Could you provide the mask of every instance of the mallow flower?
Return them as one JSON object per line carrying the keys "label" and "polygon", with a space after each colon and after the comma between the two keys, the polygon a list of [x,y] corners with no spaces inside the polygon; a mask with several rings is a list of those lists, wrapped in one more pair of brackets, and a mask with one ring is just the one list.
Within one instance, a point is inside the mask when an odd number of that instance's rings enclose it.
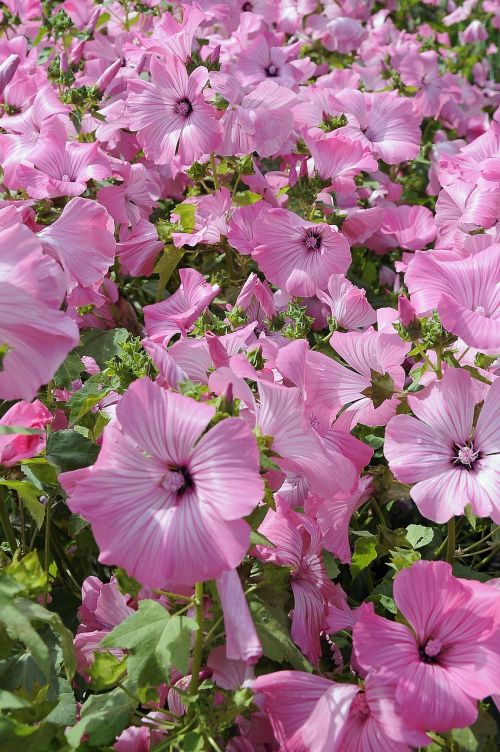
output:
{"label": "mallow flower", "polygon": [[60,474],[59,479],[68,496],[68,506],[90,522],[100,551],[99,561],[120,566],[145,586],[154,588],[177,585],[191,585],[198,581],[213,579],[234,568],[242,561],[249,544],[250,528],[243,518],[253,510],[263,496],[263,482],[259,473],[259,455],[256,441],[247,425],[240,418],[229,418],[206,430],[215,413],[214,408],[179,394],[169,392],[145,377],[131,384],[116,407],[116,417],[104,428],[102,448],[95,464],[91,467]]}

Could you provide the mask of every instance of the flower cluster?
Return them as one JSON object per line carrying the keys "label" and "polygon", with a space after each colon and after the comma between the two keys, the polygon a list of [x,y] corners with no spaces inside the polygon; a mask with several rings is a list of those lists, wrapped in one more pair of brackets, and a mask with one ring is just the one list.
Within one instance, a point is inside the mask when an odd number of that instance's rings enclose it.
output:
{"label": "flower cluster", "polygon": [[395,752],[496,749],[500,683],[500,419],[500,90],[497,58],[500,7],[495,0],[385,0],[208,0],[173,2],[154,0],[5,0],[0,17],[0,521],[0,748],[92,752]]}

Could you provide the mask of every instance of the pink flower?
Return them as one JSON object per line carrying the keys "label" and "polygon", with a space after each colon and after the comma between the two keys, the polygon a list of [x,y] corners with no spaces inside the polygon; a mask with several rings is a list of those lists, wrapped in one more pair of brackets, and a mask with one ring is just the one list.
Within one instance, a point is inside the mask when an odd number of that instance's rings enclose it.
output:
{"label": "pink flower", "polygon": [[40,242],[26,226],[17,223],[0,230],[0,348],[7,348],[2,352],[0,374],[0,398],[6,400],[21,399],[32,400],[40,386],[50,380],[71,349],[79,343],[78,327],[60,308],[65,294],[64,277],[58,265],[42,253]]}
{"label": "pink flower", "polygon": [[130,79],[128,83],[129,89],[125,112],[130,130],[138,132],[138,140],[148,158],[161,165],[170,162],[178,154],[183,164],[190,165],[204,155],[214,151],[218,144],[220,136],[216,112],[203,98],[202,91],[208,79],[208,70],[203,67],[196,68],[189,76],[184,65],[176,56],[162,61],[154,55],[151,60],[151,82],[140,79]]}
{"label": "pink flower", "polygon": [[56,221],[41,230],[38,234],[45,252],[56,259],[62,265],[67,277],[68,292],[76,286],[90,287],[101,282],[114,260],[116,245],[114,237],[114,224],[105,208],[94,201],[78,197],[69,201]]}
{"label": "pink flower", "polygon": [[398,402],[395,393],[403,387],[405,375],[401,365],[409,349],[409,344],[401,340],[397,334],[377,332],[370,328],[363,332],[334,333],[330,340],[330,344],[344,360],[348,367],[324,355],[316,353],[310,364],[310,383],[309,396],[315,403],[318,410],[335,416],[342,407],[347,406],[343,414],[351,429],[359,422],[366,425],[384,425],[395,413]]}
{"label": "pink flower", "polygon": [[100,180],[109,177],[111,173],[109,159],[102,153],[98,142],[88,144],[66,141],[66,129],[57,119],[52,119],[50,129],[45,137],[39,140],[35,149],[17,171],[18,178],[23,183],[29,196],[36,199],[61,196],[78,196],[84,192],[90,179]]}
{"label": "pink flower", "polygon": [[488,229],[496,223],[500,214],[500,191],[497,185],[477,185],[460,180],[456,180],[453,184],[447,186],[440,193],[437,200],[435,220],[438,229],[437,244],[439,248],[453,248],[455,237],[461,233],[468,232],[481,228]]}
{"label": "pink flower", "polygon": [[158,192],[154,177],[154,172],[149,170],[142,163],[132,164],[125,163],[120,165],[118,169],[114,170],[114,176],[124,179],[120,184],[107,186],[97,191],[97,200],[105,207],[116,222],[134,226],[142,219],[147,220],[151,213],[158,197]]}
{"label": "pink flower", "polygon": [[290,50],[282,46],[271,46],[264,35],[260,34],[247,45],[240,55],[235,68],[235,74],[244,86],[256,86],[267,79],[271,79],[276,83],[290,88],[294,87],[301,77],[300,71],[289,63]]}
{"label": "pink flower", "polygon": [[276,548],[256,546],[258,557],[265,561],[270,561],[279,565],[291,568],[290,582],[294,598],[294,608],[292,614],[291,637],[304,654],[313,664],[317,665],[321,652],[319,634],[325,629],[332,584],[326,572],[322,558],[322,536],[318,525],[312,520],[291,510],[286,503],[281,502],[277,497],[276,512],[269,510],[259,530]]}
{"label": "pink flower", "polygon": [[318,298],[330,308],[331,315],[338,327],[348,330],[356,330],[365,329],[376,321],[375,311],[366,299],[366,291],[355,286],[342,275],[331,275],[328,281],[328,292],[317,291]]}
{"label": "pink flower", "polygon": [[264,207],[270,207],[262,201],[259,201],[250,205],[235,209],[228,223],[227,235],[227,239],[230,245],[236,249],[243,255],[247,255],[251,254],[255,247],[254,234],[257,219]]}
{"label": "pink flower", "polygon": [[482,517],[491,516],[496,522],[500,522],[500,475],[499,464],[500,442],[500,422],[498,411],[500,380],[496,379],[489,389],[475,427],[473,423],[475,407],[478,398],[469,374],[463,370],[451,368],[445,371],[440,381],[435,381],[423,391],[408,397],[408,402],[415,416],[401,415],[394,417],[387,426],[384,450],[391,469],[398,480],[412,484],[411,495],[423,515],[436,522],[445,522],[453,516],[462,514],[466,505],[470,504],[475,515]]}
{"label": "pink flower", "polygon": [[347,115],[348,125],[338,129],[338,135],[345,134],[351,139],[359,140],[371,150],[375,157],[383,159],[387,164],[396,164],[400,162],[413,159],[418,155],[421,136],[419,125],[421,120],[413,111],[411,100],[397,95],[392,92],[385,92],[369,94],[346,89],[335,96],[337,111]]}
{"label": "pink flower", "polygon": [[346,273],[351,261],[349,246],[344,236],[328,224],[307,222],[297,215],[284,209],[272,209],[261,213],[254,234],[255,241],[257,245],[252,255],[259,267],[270,282],[284,289],[292,295],[307,297],[313,296],[318,288],[322,288],[331,274]]}
{"label": "pink flower", "polygon": [[141,218],[131,229],[125,227],[120,229],[120,238],[116,248],[121,267],[129,276],[148,276],[152,273],[156,259],[165,244],[159,239],[155,225]]}
{"label": "pink flower", "polygon": [[418,315],[426,315],[436,308],[445,328],[462,339],[467,345],[482,350],[498,351],[500,347],[500,245],[495,244],[467,258],[459,259],[444,252],[418,253],[410,263],[405,278],[412,304]]}
{"label": "pink flower", "polygon": [[354,514],[372,495],[374,488],[370,475],[361,478],[357,489],[352,494],[343,496],[339,495],[329,500],[319,500],[319,505],[316,511],[316,517],[323,535],[323,545],[325,549],[333,553],[341,562],[350,564],[352,559],[349,543],[349,528],[351,519]]}
{"label": "pink flower", "polygon": [[181,284],[175,293],[162,302],[144,307],[145,327],[149,338],[155,342],[167,343],[177,332],[185,336],[188,330],[204,310],[214,299],[220,290],[219,285],[210,285],[200,273],[192,268],[178,270]]}
{"label": "pink flower", "polygon": [[54,417],[38,399],[31,403],[22,401],[18,402],[8,409],[0,419],[0,426],[14,426],[40,430],[38,434],[12,434],[0,435],[0,465],[11,467],[23,459],[34,457],[44,450],[46,442],[44,427],[51,423]]}
{"label": "pink flower", "polygon": [[376,615],[372,604],[362,604],[353,633],[353,645],[358,664],[366,671],[383,670],[396,684],[395,696],[398,713],[409,726],[422,731],[431,730],[441,733],[473,724],[477,716],[477,702],[500,690],[500,649],[499,641],[500,601],[499,594],[485,585],[471,580],[460,580],[452,575],[451,566],[444,562],[419,561],[397,574],[394,581],[394,600],[409,625],[390,621]]}
{"label": "pink flower", "polygon": [[343,192],[355,190],[354,177],[363,171],[370,172],[377,170],[378,165],[367,145],[363,143],[358,139],[351,138],[337,130],[328,134],[323,134],[319,137],[306,136],[305,140],[320,176],[325,179],[331,179],[336,189],[343,188]]}
{"label": "pink flower", "polygon": [[255,440],[242,419],[228,418],[203,434],[216,409],[178,394],[170,393],[145,378],[133,383],[124,394],[116,409],[116,417],[104,429],[102,448],[95,466],[62,474],[59,479],[69,496],[68,504],[73,512],[80,514],[90,521],[100,552],[99,561],[122,566],[145,586],[157,587],[185,584],[216,578],[240,563],[248,547],[250,528],[241,518],[249,514],[263,497],[263,483],[259,474],[259,458]]}
{"label": "pink flower", "polygon": [[225,653],[230,662],[239,661],[249,664],[255,663],[262,655],[262,647],[253,622],[237,570],[223,571],[216,580],[217,588],[224,617],[224,626],[226,638],[226,644]]}
{"label": "pink flower", "polygon": [[233,156],[256,152],[263,157],[278,153],[289,137],[293,128],[293,117],[291,109],[297,99],[296,95],[284,86],[280,86],[271,80],[262,81],[254,90],[245,95],[235,78],[221,73],[211,73],[210,80],[213,88],[228,100],[228,106],[221,117],[222,142],[218,149],[220,154]]}
{"label": "pink flower", "polygon": [[398,715],[395,697],[395,684],[386,676],[374,672],[366,678],[364,691],[357,685],[336,683],[326,679],[297,671],[282,671],[261,676],[253,681],[252,686],[255,693],[255,701],[268,715],[281,749],[293,752],[410,752],[411,748],[429,744],[429,739],[425,734],[414,730]]}
{"label": "pink flower", "polygon": [[380,230],[384,235],[389,235],[394,247],[399,247],[411,250],[421,250],[436,238],[436,230],[433,213],[427,208],[419,205],[412,206],[401,205],[384,207],[384,218]]}

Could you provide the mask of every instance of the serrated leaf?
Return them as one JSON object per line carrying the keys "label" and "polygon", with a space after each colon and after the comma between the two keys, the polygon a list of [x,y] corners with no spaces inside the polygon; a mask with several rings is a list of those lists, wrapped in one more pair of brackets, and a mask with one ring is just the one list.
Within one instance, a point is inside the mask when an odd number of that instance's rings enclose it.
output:
{"label": "serrated leaf", "polygon": [[54,384],[57,386],[66,388],[71,386],[72,382],[80,378],[81,375],[85,368],[81,360],[80,354],[76,351],[72,351],[63,362],[53,377]]}
{"label": "serrated leaf", "polygon": [[406,529],[406,541],[415,549],[421,548],[430,543],[434,537],[434,531],[432,528],[419,525],[410,524]]}
{"label": "serrated leaf", "polygon": [[170,669],[174,666],[185,674],[188,665],[191,631],[197,628],[196,622],[189,618],[172,616],[159,602],[151,600],[141,600],[139,604],[138,611],[131,615],[123,622],[113,629],[111,633],[105,637],[101,644],[104,648],[127,648],[127,674],[138,685],[162,683],[169,680]]}
{"label": "serrated leaf", "polygon": [[21,481],[7,480],[1,479],[0,485],[16,491],[23,505],[35,522],[39,530],[45,517],[45,506],[38,500],[42,493],[38,488],[28,481]]}
{"label": "serrated leaf", "polygon": [[352,578],[354,579],[363,571],[377,558],[377,550],[376,548],[378,541],[376,537],[372,535],[369,537],[358,537],[355,542],[354,551],[350,568]]}
{"label": "serrated leaf", "polygon": [[78,349],[79,354],[93,357],[100,367],[104,368],[110,359],[121,352],[121,346],[127,339],[129,334],[127,330],[123,328],[108,330],[94,329],[90,328],[82,330],[81,335],[81,343]]}
{"label": "serrated leaf", "polygon": [[87,735],[91,745],[105,745],[112,744],[117,736],[129,725],[131,714],[136,702],[121,688],[117,688],[110,692],[98,695],[93,695],[82,705],[79,722],[74,726],[66,731],[66,738],[73,749],[78,749],[83,735]]}
{"label": "serrated leaf", "polygon": [[49,434],[47,441],[46,456],[47,461],[56,468],[58,472],[73,470],[88,466],[93,464],[97,458],[99,451],[99,447],[95,445],[75,430],[70,429],[66,429]]}
{"label": "serrated leaf", "polygon": [[68,405],[70,408],[69,420],[72,425],[76,423],[85,415],[93,409],[100,401],[104,397],[111,391],[111,386],[103,387],[99,379],[99,373],[97,375],[88,379],[80,390],[71,395],[68,401]]}

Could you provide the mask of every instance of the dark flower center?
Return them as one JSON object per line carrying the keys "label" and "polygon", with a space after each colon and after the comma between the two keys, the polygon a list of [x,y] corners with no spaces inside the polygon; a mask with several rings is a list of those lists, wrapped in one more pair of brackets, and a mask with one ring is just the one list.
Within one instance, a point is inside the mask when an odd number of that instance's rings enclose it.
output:
{"label": "dark flower center", "polygon": [[253,4],[250,2],[245,2],[242,7],[242,12],[252,12],[253,10]]}
{"label": "dark flower center", "polygon": [[193,109],[191,102],[187,98],[183,98],[175,103],[174,108],[174,112],[179,115],[185,117],[189,116]]}
{"label": "dark flower center", "polygon": [[321,249],[321,236],[320,232],[312,230],[313,231],[307,231],[304,242],[307,250],[312,251],[316,251]]}
{"label": "dark flower center", "polygon": [[164,488],[178,497],[182,496],[185,492],[194,488],[194,481],[188,468],[184,466],[178,467],[170,467],[164,477],[162,484]]}
{"label": "dark flower center", "polygon": [[476,461],[480,458],[480,452],[474,450],[473,442],[468,442],[463,445],[455,444],[453,448],[454,453],[453,464],[459,465],[463,466],[466,470],[472,470]]}
{"label": "dark flower center", "polygon": [[438,664],[439,662],[438,658],[441,651],[442,647],[440,640],[434,639],[428,639],[424,644],[420,645],[419,650],[419,654],[422,661],[427,664]]}
{"label": "dark flower center", "polygon": [[267,68],[265,68],[266,75],[269,77],[277,77],[279,73],[279,70],[277,66],[271,63]]}

